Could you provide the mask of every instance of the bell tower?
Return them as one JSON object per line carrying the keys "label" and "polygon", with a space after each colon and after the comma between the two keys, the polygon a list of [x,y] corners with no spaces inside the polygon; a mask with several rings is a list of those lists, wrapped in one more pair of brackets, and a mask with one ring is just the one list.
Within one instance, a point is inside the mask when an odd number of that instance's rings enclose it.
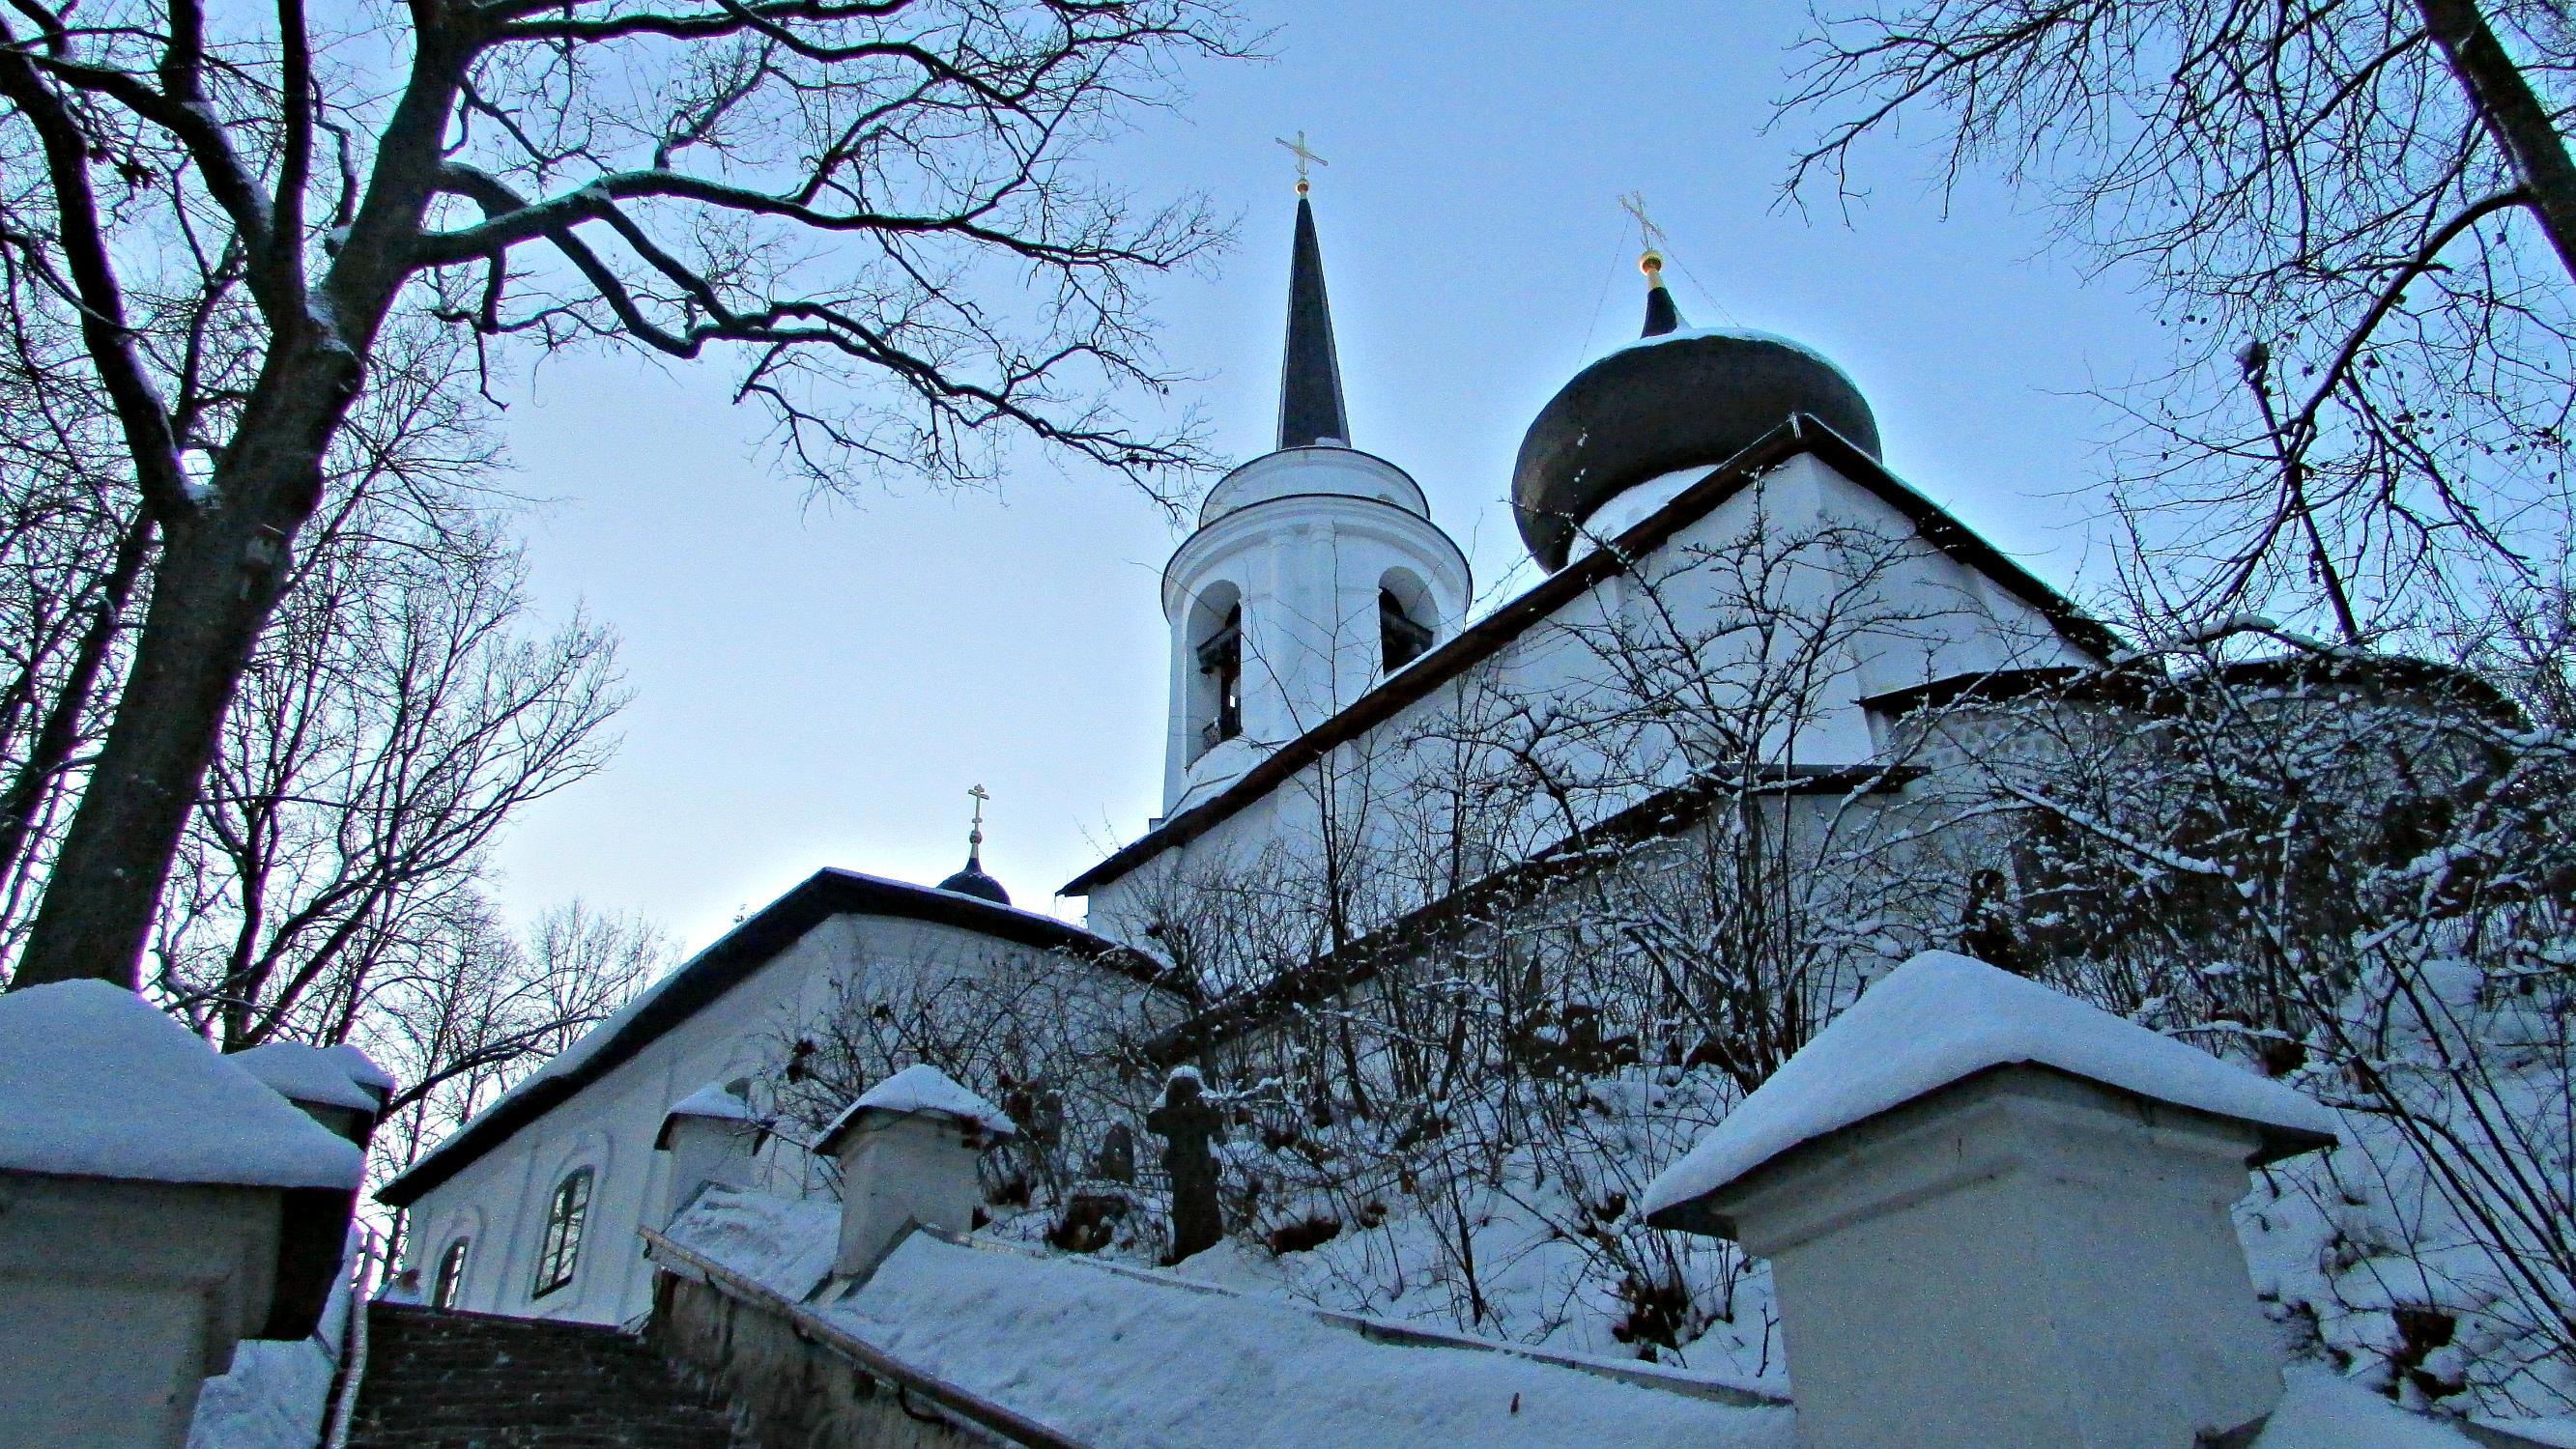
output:
{"label": "bell tower", "polygon": [[1472,593],[1463,552],[1431,521],[1424,492],[1402,468],[1352,446],[1307,171],[1323,160],[1306,149],[1302,132],[1293,144],[1299,171],[1276,448],[1228,473],[1207,495],[1196,532],[1180,546],[1165,570],[1161,595],[1172,640],[1165,815],[1175,815],[1219,793],[1273,750],[1315,727],[1454,633]]}

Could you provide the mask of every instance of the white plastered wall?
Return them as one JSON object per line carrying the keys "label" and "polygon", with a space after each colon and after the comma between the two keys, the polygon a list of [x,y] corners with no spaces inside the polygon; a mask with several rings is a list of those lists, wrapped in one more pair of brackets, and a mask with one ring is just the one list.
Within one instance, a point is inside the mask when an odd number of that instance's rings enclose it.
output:
{"label": "white plastered wall", "polygon": [[[1187,843],[1172,848],[1089,896],[1089,925],[1104,936],[1151,945],[1143,933],[1174,880],[1225,869],[1248,870],[1281,853],[1310,867],[1319,857],[1327,801],[1360,854],[1393,843],[1371,832],[1387,826],[1394,813],[1352,808],[1355,798],[1402,795],[1410,772],[1448,769],[1451,762],[1417,743],[1429,727],[1501,699],[1584,710],[1618,691],[1597,645],[1624,618],[1632,628],[1651,611],[1670,611],[1676,633],[1708,630],[1743,598],[1739,572],[1709,562],[1758,550],[1792,562],[1765,574],[1780,608],[1794,612],[1833,598],[1855,623],[1834,637],[1832,668],[1813,693],[1814,714],[1767,742],[1772,763],[1828,767],[1867,763],[1877,752],[1863,698],[1962,673],[2087,662],[2041,611],[1920,536],[1904,512],[1812,455],[1799,455],[1676,532],[1632,567],[1574,596],[1490,657],[1351,740]],[[1652,757],[1614,761],[1574,744],[1561,762],[1568,775],[1632,774],[1634,789],[1602,792],[1587,805],[1595,820],[1687,774],[1687,760],[1670,739],[1638,738],[1628,746]],[[1866,599],[1855,603],[1818,550],[1788,550],[1785,540],[1834,536],[1839,531],[1874,553]],[[1538,812],[1503,833],[1526,855],[1562,837],[1563,826]],[[1183,809],[1216,794],[1210,781],[1181,798]],[[1176,635],[1175,687],[1182,683]]]}
{"label": "white plastered wall", "polygon": [[[437,1257],[461,1232],[474,1235],[456,1306],[464,1310],[602,1323],[631,1322],[651,1307],[651,1268],[642,1255],[638,1227],[659,1227],[670,1162],[652,1145],[671,1104],[704,1086],[762,1071],[797,1027],[830,1009],[838,982],[853,977],[880,988],[932,974],[968,972],[1007,953],[1039,958],[1048,953],[946,925],[887,917],[840,915],[818,924],[720,997],[427,1193],[412,1206],[405,1263],[420,1270],[424,1295],[434,1287]],[[532,1292],[546,1214],[556,1186],[585,1165],[595,1173],[588,1215],[572,1283],[541,1298]],[[828,1194],[824,1164],[789,1145],[773,1143],[761,1152],[762,1190],[792,1196]]]}

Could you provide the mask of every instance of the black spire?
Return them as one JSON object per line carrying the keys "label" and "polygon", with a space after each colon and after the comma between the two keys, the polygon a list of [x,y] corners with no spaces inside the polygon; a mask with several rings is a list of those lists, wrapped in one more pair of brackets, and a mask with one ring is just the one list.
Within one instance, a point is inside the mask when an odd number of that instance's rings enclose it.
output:
{"label": "black spire", "polygon": [[1640,263],[1648,279],[1645,321],[1640,337],[1652,337],[1672,333],[1681,327],[1681,317],[1662,276],[1663,258],[1651,249]]}
{"label": "black spire", "polygon": [[1350,440],[1318,239],[1310,204],[1301,180],[1293,243],[1291,281],[1281,395],[1278,445],[1281,449],[1308,446],[1325,441],[1348,444]]}

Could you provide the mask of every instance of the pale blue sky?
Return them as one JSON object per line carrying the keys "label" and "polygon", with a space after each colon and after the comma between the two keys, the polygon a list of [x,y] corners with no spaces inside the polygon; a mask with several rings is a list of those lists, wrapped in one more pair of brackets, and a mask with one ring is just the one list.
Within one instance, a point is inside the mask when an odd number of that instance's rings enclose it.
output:
{"label": "pale blue sky", "polygon": [[[2167,339],[2117,278],[2089,283],[1989,186],[1943,203],[1926,193],[1923,157],[1886,153],[1867,177],[1876,192],[1855,216],[1781,208],[1777,191],[1798,129],[1762,135],[1804,5],[1354,4],[1256,9],[1277,30],[1270,63],[1204,68],[1182,113],[1150,116],[1109,163],[1145,191],[1205,190],[1242,224],[1220,277],[1171,279],[1158,304],[1172,361],[1209,379],[1194,392],[1232,458],[1264,450],[1274,419],[1293,176],[1273,138],[1303,129],[1324,157],[1315,193],[1356,443],[1411,470],[1489,588],[1523,562],[1505,498],[1512,457],[1534,412],[1581,364],[1634,333],[1640,308],[1633,233],[1613,197],[1640,189],[1669,234],[1679,301],[1693,323],[1737,323],[1795,336],[1839,361],[1872,400],[1892,468],[2052,582],[2083,580],[2109,416],[2082,393],[2159,367]],[[722,375],[592,360],[547,369],[506,420],[524,491],[554,499],[529,525],[539,604],[551,616],[579,604],[620,631],[635,700],[611,771],[531,810],[502,849],[504,908],[520,919],[570,895],[657,918],[690,950],[823,864],[933,882],[962,862],[968,785],[990,787],[987,862],[1023,906],[1080,916],[1051,892],[1158,811],[1166,646],[1155,581],[1179,534],[1113,480],[1036,471],[992,493],[886,493],[811,503],[760,454],[761,418],[727,406]]]}

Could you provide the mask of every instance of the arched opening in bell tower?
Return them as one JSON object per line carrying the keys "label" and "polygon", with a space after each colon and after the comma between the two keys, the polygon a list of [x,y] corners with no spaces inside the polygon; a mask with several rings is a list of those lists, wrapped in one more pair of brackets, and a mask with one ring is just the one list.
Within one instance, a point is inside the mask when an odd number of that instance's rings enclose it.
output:
{"label": "arched opening in bell tower", "polygon": [[1430,650],[1437,636],[1437,611],[1427,586],[1409,570],[1389,569],[1381,578],[1378,596],[1382,676],[1392,674]]}
{"label": "arched opening in bell tower", "polygon": [[1189,683],[1185,724],[1192,743],[1192,758],[1242,733],[1243,615],[1240,591],[1232,583],[1218,583],[1199,596],[1191,611],[1189,635],[1193,670]]}

